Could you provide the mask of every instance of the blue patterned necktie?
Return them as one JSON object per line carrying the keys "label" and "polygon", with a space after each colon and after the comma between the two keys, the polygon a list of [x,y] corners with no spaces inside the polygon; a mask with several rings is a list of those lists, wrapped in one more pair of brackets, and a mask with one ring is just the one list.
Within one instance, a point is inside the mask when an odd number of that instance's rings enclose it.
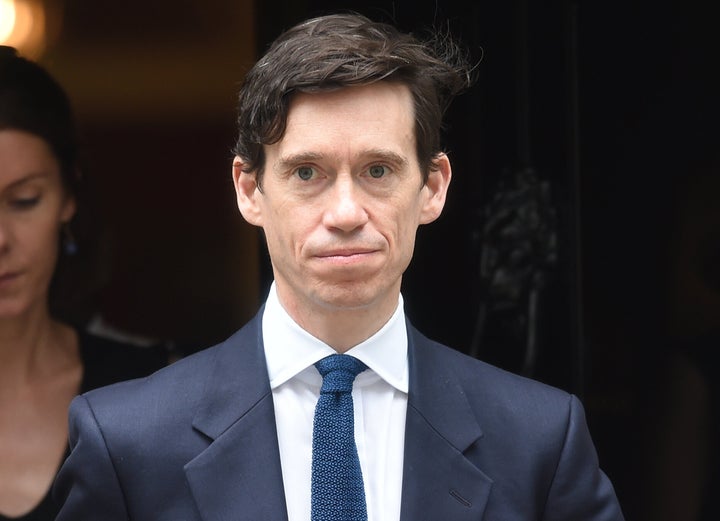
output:
{"label": "blue patterned necktie", "polygon": [[367,514],[362,474],[354,437],[354,418],[352,392],[353,381],[358,374],[367,368],[363,363],[349,355],[331,355],[317,362],[315,366],[324,378],[315,411],[312,448],[311,521],[367,521]]}

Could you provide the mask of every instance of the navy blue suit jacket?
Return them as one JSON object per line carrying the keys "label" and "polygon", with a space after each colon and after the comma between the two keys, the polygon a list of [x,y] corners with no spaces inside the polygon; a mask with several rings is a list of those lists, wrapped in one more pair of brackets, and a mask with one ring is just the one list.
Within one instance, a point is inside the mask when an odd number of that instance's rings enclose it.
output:
{"label": "navy blue suit jacket", "polygon": [[[70,414],[71,453],[57,479],[54,492],[63,505],[57,521],[284,521],[287,517],[272,398],[262,344],[260,321],[258,316],[227,341],[179,361],[149,377],[96,390],[74,399]],[[406,424],[401,521],[621,521],[623,517],[611,484],[600,469],[579,400],[562,391],[503,371],[431,341],[409,326],[410,385]]]}

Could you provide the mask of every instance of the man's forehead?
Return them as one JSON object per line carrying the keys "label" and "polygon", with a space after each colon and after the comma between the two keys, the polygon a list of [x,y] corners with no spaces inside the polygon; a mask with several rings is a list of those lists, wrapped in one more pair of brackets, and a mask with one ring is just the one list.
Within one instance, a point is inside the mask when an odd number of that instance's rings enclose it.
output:
{"label": "man's forehead", "polygon": [[323,138],[332,132],[344,132],[350,127],[348,137],[361,138],[364,134],[371,138],[373,134],[414,139],[415,133],[414,108],[410,91],[405,85],[387,82],[380,82],[370,85],[343,88],[325,92],[297,93],[289,103],[284,133],[280,141],[287,140],[289,134],[293,139],[302,138],[308,140],[319,137]]}
{"label": "man's forehead", "polygon": [[[404,106],[404,110],[409,111],[409,116],[414,116],[414,106],[410,89],[406,84],[395,81],[382,80],[374,83],[328,89],[307,91],[299,91],[293,94],[289,101],[288,110],[288,118],[301,106],[308,104],[327,110],[332,110],[338,106],[347,104],[348,100],[373,98],[386,104],[396,102]],[[383,110],[383,105],[377,105],[378,110]]]}

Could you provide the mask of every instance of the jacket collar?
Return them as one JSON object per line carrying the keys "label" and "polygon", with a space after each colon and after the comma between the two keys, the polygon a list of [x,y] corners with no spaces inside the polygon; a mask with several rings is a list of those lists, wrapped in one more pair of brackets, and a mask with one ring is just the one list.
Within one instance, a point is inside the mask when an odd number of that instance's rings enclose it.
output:
{"label": "jacket collar", "polygon": [[[261,521],[286,521],[287,516],[272,397],[264,356],[261,329],[262,310],[252,321],[216,349],[213,371],[209,374],[203,397],[192,425],[199,434],[208,438],[210,446],[185,466],[187,478],[204,521],[216,521],[235,518],[240,511],[246,518]],[[448,361],[447,349],[430,341],[412,327],[408,326],[410,378],[405,441],[401,521],[415,521],[419,519],[451,519],[459,521],[481,519],[493,482],[463,455],[468,449],[481,442],[482,432],[460,382]]]}
{"label": "jacket collar", "polygon": [[409,325],[408,329],[410,380],[406,426],[401,521],[413,521],[419,519],[451,519],[460,521],[481,519],[490,493],[492,481],[463,454],[476,444],[481,443],[482,431],[471,408],[462,385],[453,369],[446,348],[430,341]]}
{"label": "jacket collar", "polygon": [[243,518],[261,521],[286,521],[287,516],[272,397],[264,358],[260,322],[262,311],[243,328],[216,349],[213,369],[208,376],[203,398],[193,422],[196,431],[210,440],[209,447],[185,466],[186,476],[203,520],[218,521],[237,518],[238,512],[242,512]]}

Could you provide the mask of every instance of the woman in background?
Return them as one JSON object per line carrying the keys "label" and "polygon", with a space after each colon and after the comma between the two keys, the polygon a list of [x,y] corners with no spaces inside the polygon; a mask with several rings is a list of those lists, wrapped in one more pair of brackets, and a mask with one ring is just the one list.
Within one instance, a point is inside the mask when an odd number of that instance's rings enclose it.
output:
{"label": "woman in background", "polygon": [[87,334],[83,329],[61,320],[53,310],[51,296],[57,284],[57,262],[71,263],[78,247],[70,231],[77,214],[83,210],[79,200],[81,178],[77,163],[76,132],[69,102],[63,90],[47,72],[38,65],[18,56],[14,49],[0,46],[0,520],[54,520],[56,510],[48,491],[67,450],[67,409],[74,396],[95,387],[147,374],[165,365],[167,358],[163,349],[133,347]]}

